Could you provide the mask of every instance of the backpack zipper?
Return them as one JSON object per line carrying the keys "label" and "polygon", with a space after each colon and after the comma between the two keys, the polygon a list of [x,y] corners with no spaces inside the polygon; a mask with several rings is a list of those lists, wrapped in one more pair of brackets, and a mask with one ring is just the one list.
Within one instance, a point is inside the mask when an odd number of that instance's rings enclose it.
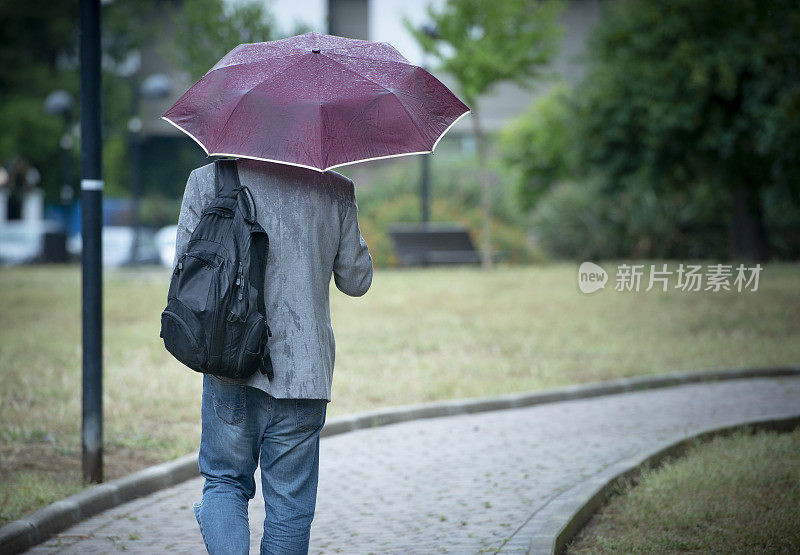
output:
{"label": "backpack zipper", "polygon": [[239,263],[239,270],[237,278],[236,283],[239,287],[238,301],[239,299],[240,303],[243,299],[244,288],[244,284],[243,265],[241,261]]}

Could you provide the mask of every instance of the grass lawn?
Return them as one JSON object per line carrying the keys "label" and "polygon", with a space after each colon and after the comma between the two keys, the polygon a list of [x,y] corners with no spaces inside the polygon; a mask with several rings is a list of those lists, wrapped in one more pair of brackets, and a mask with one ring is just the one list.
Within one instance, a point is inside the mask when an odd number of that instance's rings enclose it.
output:
{"label": "grass lawn", "polygon": [[708,442],[695,444],[684,457],[643,473],[638,484],[621,486],[608,505],[596,514],[567,550],[571,554],[598,553],[800,553],[800,428],[791,433],[761,432],[753,434],[738,432],[729,437],[718,437]]}
{"label": "grass lawn", "polygon": [[[612,277],[606,290],[586,295],[577,290],[577,263],[524,267],[501,267],[488,275],[475,268],[416,270],[377,270],[371,290],[363,298],[347,298],[332,286],[331,303],[337,350],[333,397],[328,416],[394,405],[531,390],[625,376],[710,368],[796,364],[800,359],[800,264],[769,264],[763,269],[757,292],[615,292]],[[0,269],[0,525],[80,489],[81,332],[79,267],[42,266]],[[199,444],[201,376],[182,366],[165,351],[159,335],[160,313],[165,304],[169,273],[163,270],[110,270],[105,273],[104,354],[105,475],[108,480],[197,449]]]}

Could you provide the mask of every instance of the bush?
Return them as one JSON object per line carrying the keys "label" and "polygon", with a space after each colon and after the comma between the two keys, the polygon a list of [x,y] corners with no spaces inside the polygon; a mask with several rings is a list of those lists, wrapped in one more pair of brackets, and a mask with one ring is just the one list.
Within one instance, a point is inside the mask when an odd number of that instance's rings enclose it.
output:
{"label": "bush", "polygon": [[[419,190],[420,166],[418,157],[371,164],[368,172],[350,170],[355,182],[361,229],[368,244],[376,266],[391,266],[397,263],[388,231],[390,224],[419,222],[421,218]],[[434,155],[431,160],[431,185],[430,218],[432,222],[455,222],[467,227],[474,243],[478,248],[481,228],[480,187],[477,177],[477,167],[474,157],[458,155]],[[526,237],[526,216],[517,203],[514,193],[515,177],[496,160],[490,168],[495,181],[492,191],[493,215],[493,249],[504,254],[511,263],[527,263],[541,261],[544,257],[540,250],[533,247]],[[349,173],[345,167],[343,173]]]}
{"label": "bush", "polygon": [[549,91],[535,100],[525,113],[510,123],[501,135],[501,149],[504,162],[519,170],[516,186],[523,208],[530,210],[552,184],[566,178],[576,177],[578,170],[574,153],[576,137],[569,100],[570,91],[564,83],[557,83],[551,87]]}
{"label": "bush", "polygon": [[726,251],[727,228],[720,221],[724,202],[716,198],[709,186],[700,186],[691,191],[676,193],[658,193],[644,184],[611,194],[607,192],[599,179],[588,179],[584,181],[565,181],[552,188],[541,198],[532,214],[533,234],[546,253],[557,258],[592,260],[615,258],[724,258]]}
{"label": "bush", "polygon": [[587,77],[572,90],[556,84],[503,134],[503,157],[519,171],[519,197],[524,206],[535,208],[538,234],[551,253],[571,257],[587,251],[615,256],[705,256],[764,259],[768,250],[778,258],[796,258],[800,253],[797,231],[800,220],[798,137],[800,122],[797,34],[790,33],[800,19],[798,4],[784,0],[767,3],[714,0],[650,0],[646,2],[611,1],[593,32],[586,58]]}

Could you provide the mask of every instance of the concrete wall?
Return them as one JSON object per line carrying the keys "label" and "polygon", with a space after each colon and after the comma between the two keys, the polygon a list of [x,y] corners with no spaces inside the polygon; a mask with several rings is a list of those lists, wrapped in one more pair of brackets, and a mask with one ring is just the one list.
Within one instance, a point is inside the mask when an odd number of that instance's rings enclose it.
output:
{"label": "concrete wall", "polygon": [[367,40],[369,37],[369,0],[328,0],[328,34],[357,39]]}

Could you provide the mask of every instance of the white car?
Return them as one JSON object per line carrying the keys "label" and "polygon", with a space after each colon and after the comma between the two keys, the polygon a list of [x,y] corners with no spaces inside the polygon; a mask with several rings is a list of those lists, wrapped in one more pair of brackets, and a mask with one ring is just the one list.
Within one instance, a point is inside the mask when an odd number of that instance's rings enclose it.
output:
{"label": "white car", "polygon": [[36,222],[20,221],[11,221],[0,225],[0,264],[7,265],[22,264],[40,261],[44,251],[45,234],[62,231],[62,226],[57,222],[45,220]]}
{"label": "white car", "polygon": [[171,268],[174,260],[177,234],[177,225],[173,225],[162,228],[155,233],[155,241],[159,254],[162,265]]}
{"label": "white car", "polygon": [[[125,226],[102,226],[102,262],[104,266],[118,266],[130,264],[157,264],[161,261],[155,243],[154,233],[151,229],[143,228],[139,229],[137,245],[134,252],[134,228]],[[82,236],[78,234],[71,237],[68,242],[68,251],[75,256],[80,256],[82,249]]]}

